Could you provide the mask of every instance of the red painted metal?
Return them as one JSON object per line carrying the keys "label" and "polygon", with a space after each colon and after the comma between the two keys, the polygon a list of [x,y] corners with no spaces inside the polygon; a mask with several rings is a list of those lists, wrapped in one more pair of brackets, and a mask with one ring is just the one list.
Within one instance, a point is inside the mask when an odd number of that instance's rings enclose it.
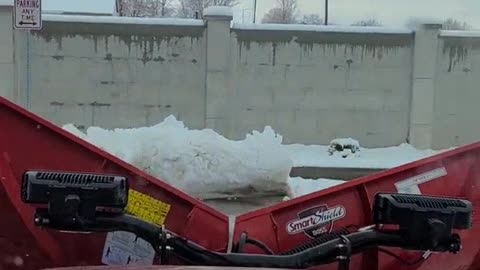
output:
{"label": "red painted metal", "polygon": [[[38,269],[44,267],[90,265],[101,265],[101,257],[105,238],[105,234],[70,234],[41,230],[33,226],[33,208],[20,201],[20,184],[22,174],[27,170],[41,169],[46,170],[83,171],[121,174],[130,178],[131,188],[156,198],[172,205],[166,220],[166,227],[174,232],[213,250],[225,250],[228,240],[228,217],[212,208],[132,166],[69,133],[47,121],[0,97],[0,210],[2,214],[0,221],[0,269]],[[24,263],[19,267],[15,266],[15,258],[21,258]]]}
{"label": "red painted metal", "polygon": [[278,268],[253,268],[231,267],[213,267],[191,266],[138,266],[134,267],[130,266],[131,267],[109,266],[88,266],[86,267],[77,267],[57,268],[41,269],[44,270],[256,270],[254,269],[261,270],[283,270]]}
{"label": "red painted metal", "polygon": [[[445,168],[448,174],[437,179],[419,185],[422,194],[465,198],[472,201],[476,213],[480,208],[480,143],[476,143],[392,169],[368,176],[337,186],[301,197],[237,217],[235,232],[235,242],[243,231],[247,231],[250,236],[264,242],[276,252],[282,252],[300,245],[309,238],[304,234],[289,235],[286,229],[287,223],[296,218],[298,213],[313,206],[325,204],[329,206],[343,205],[346,210],[346,216],[334,223],[334,228],[352,225],[361,226],[367,226],[371,221],[371,200],[377,192],[396,192],[395,183],[438,168]],[[462,252],[456,255],[446,254],[435,254],[423,263],[412,266],[403,265],[391,257],[375,251],[354,257],[355,270],[390,269],[419,269],[424,270],[447,269],[476,269],[480,268],[479,254],[480,250],[480,220],[477,214],[473,222],[473,229],[461,233],[464,242]],[[416,252],[404,252],[397,250],[396,253],[412,261],[423,254]],[[336,264],[319,267],[317,269],[336,269]],[[260,252],[252,248],[247,252]]]}

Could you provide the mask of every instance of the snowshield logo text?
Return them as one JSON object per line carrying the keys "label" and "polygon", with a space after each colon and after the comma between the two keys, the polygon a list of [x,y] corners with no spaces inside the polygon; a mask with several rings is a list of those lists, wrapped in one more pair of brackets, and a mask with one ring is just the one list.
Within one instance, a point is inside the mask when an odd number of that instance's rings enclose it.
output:
{"label": "snowshield logo text", "polygon": [[342,218],[346,216],[346,211],[344,207],[340,205],[330,208],[326,205],[322,205],[313,207],[298,213],[298,219],[291,221],[287,224],[287,232],[291,235],[303,232],[309,237],[314,238],[320,234],[327,233],[331,231],[333,226],[333,222]]}

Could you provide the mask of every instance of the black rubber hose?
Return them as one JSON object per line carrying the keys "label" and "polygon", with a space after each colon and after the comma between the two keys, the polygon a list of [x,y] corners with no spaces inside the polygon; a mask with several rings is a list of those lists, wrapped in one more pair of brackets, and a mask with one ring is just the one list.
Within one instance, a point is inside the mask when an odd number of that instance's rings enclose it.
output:
{"label": "black rubber hose", "polygon": [[244,252],[244,248],[246,244],[250,244],[255,246],[259,248],[267,254],[272,255],[275,253],[266,245],[262,242],[254,238],[249,238],[247,233],[243,232],[240,236],[239,240],[234,250],[235,253],[242,253]]}
{"label": "black rubber hose", "polygon": [[[171,244],[177,254],[183,257],[187,257],[198,265],[221,266],[258,267],[281,268],[288,268],[299,269],[328,262],[335,258],[338,253],[338,245],[344,242],[340,239],[335,239],[328,242],[292,255],[269,255],[237,254],[234,253],[226,254],[208,251],[191,242],[174,238]],[[346,235],[347,239],[351,242],[353,254],[360,252],[365,248],[378,245],[400,247],[404,246],[404,241],[399,235],[375,231],[364,231]]]}
{"label": "black rubber hose", "polygon": [[246,243],[252,244],[252,245],[256,246],[261,249],[267,254],[269,255],[273,255],[274,254],[273,250],[272,250],[266,245],[262,242],[256,239],[252,238],[247,238]]}
{"label": "black rubber hose", "polygon": [[98,232],[127,231],[128,232],[133,233],[139,237],[150,243],[156,252],[160,252],[159,248],[161,243],[160,242],[161,238],[162,230],[161,228],[153,224],[144,221],[134,216],[124,214],[120,215],[116,214],[104,214],[96,216],[95,222],[84,221],[80,221],[81,225],[79,229],[83,231]]}
{"label": "black rubber hose", "polygon": [[[255,255],[231,254],[226,254],[225,257],[233,266],[258,267],[285,268],[305,268],[314,265],[322,264],[323,261],[327,262],[335,258],[338,252],[337,247],[338,245],[344,242],[340,239],[336,239],[306,250],[292,255]],[[391,234],[374,231],[366,231],[362,232],[354,233],[346,236],[352,244],[352,250],[353,254],[360,252],[365,247],[381,245],[388,246],[393,246],[400,247],[404,245],[403,239],[399,236],[395,234]]]}
{"label": "black rubber hose", "polygon": [[329,233],[325,233],[320,235],[314,239],[303,244],[299,246],[281,253],[279,254],[282,255],[289,255],[297,253],[319,245],[338,238],[342,236],[343,235],[347,235],[353,232],[348,229],[349,228],[339,228]]}

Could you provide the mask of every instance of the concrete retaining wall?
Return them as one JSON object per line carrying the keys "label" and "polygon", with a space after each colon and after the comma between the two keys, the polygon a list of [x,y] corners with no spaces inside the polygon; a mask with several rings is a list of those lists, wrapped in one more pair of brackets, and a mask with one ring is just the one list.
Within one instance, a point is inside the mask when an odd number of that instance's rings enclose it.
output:
{"label": "concrete retaining wall", "polygon": [[96,125],[108,128],[135,127],[156,124],[171,113],[192,128],[211,128],[230,138],[243,138],[246,132],[270,125],[285,137],[285,143],[327,144],[333,138],[346,136],[356,138],[366,147],[380,147],[409,142],[420,148],[443,148],[471,142],[480,138],[480,128],[473,124],[478,113],[478,67],[480,36],[473,33],[440,31],[441,25],[431,24],[421,25],[416,32],[400,29],[349,27],[250,25],[231,25],[231,15],[207,14],[204,20],[184,20],[46,15],[42,32],[13,31],[11,23],[11,7],[0,7],[0,94],[58,124],[73,123],[81,127]]}
{"label": "concrete retaining wall", "polygon": [[53,22],[46,21],[43,31],[23,36],[25,43],[30,43],[24,54],[28,59],[29,64],[22,73],[29,82],[29,90],[20,92],[21,98],[30,109],[60,124],[72,122],[83,127],[97,125],[112,128],[135,127],[156,124],[172,113],[191,127],[200,128],[204,127],[205,101],[205,37],[205,26],[138,25],[121,23],[96,25],[91,23]]}
{"label": "concrete retaining wall", "polygon": [[238,28],[232,30],[231,38],[232,50],[232,76],[234,97],[232,107],[236,111],[234,120],[236,124],[233,134],[243,134],[250,128],[261,128],[266,125],[271,125],[283,135],[287,142],[300,142],[308,144],[327,143],[334,138],[354,135],[363,145],[374,146],[399,144],[406,141],[408,135],[411,65],[413,34],[407,33],[384,34],[378,33],[339,33],[306,31],[248,30]]}

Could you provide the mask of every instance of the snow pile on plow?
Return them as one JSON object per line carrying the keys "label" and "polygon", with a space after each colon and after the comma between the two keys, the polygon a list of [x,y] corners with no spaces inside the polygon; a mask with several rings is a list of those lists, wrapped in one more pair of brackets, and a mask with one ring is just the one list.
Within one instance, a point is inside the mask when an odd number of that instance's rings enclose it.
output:
{"label": "snow pile on plow", "polygon": [[304,145],[298,144],[282,145],[282,137],[269,126],[265,127],[263,132],[254,131],[241,141],[229,140],[210,129],[196,130],[190,129],[171,115],[155,126],[137,128],[108,130],[98,127],[90,127],[84,133],[71,124],[65,125],[64,129],[154,176],[187,193],[200,199],[253,196],[265,194],[286,195],[291,198],[297,197],[343,183],[344,181],[329,179],[315,179],[289,178],[289,174],[293,166],[337,167],[352,168],[378,168],[387,169],[407,163],[439,153],[441,151],[419,150],[408,144],[385,148],[363,148],[357,140],[350,138],[333,139],[330,145]]}
{"label": "snow pile on plow", "polygon": [[289,186],[288,196],[283,199],[287,200],[291,198],[294,198],[309,194],[314,192],[332,187],[346,182],[342,180],[328,179],[304,179],[300,177],[291,177],[288,182]]}
{"label": "snow pile on plow", "polygon": [[63,128],[131,164],[158,178],[163,179],[171,185],[189,194],[203,199],[213,197],[267,194],[286,194],[288,190],[288,184],[289,174],[293,164],[288,153],[282,146],[282,137],[275,133],[272,128],[266,126],[263,132],[254,131],[246,136],[245,140],[237,141],[229,140],[209,129],[197,130],[189,130],[182,121],[177,121],[174,116],[169,116],[162,122],[154,126],[140,128],[107,130],[97,127],[89,127],[84,134],[70,123]]}

